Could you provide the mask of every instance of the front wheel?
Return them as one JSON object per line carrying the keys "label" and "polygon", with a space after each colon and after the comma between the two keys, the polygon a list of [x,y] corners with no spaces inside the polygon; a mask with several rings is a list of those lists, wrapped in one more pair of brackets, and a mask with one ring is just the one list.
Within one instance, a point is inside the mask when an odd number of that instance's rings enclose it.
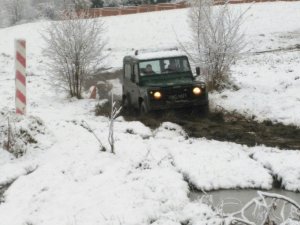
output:
{"label": "front wheel", "polygon": [[201,115],[205,116],[206,118],[209,114],[209,104],[207,103],[206,105],[202,106],[201,105],[200,111]]}
{"label": "front wheel", "polygon": [[192,114],[196,116],[205,117],[209,116],[209,106],[207,103],[206,105],[198,106],[193,108],[192,110]]}
{"label": "front wheel", "polygon": [[142,116],[148,114],[149,111],[147,105],[146,106],[145,102],[143,102],[140,104],[139,111],[140,116]]}

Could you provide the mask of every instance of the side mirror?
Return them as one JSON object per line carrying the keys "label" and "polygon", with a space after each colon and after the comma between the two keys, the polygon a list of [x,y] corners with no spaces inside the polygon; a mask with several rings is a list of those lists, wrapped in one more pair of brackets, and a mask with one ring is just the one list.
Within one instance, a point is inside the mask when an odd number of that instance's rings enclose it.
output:
{"label": "side mirror", "polygon": [[200,74],[200,67],[196,67],[196,75],[199,76]]}

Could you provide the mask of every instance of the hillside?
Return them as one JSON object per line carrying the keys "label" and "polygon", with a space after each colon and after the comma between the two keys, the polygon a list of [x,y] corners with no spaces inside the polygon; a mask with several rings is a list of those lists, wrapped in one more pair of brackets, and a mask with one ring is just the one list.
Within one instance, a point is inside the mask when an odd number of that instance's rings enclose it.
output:
{"label": "hillside", "polygon": [[[207,191],[223,189],[246,188],[270,190],[275,179],[281,180],[282,188],[295,192],[300,190],[300,152],[260,146],[250,147],[228,142],[192,138],[177,124],[165,122],[156,129],[151,129],[138,121],[127,121],[122,117],[118,117],[115,123],[116,154],[100,151],[98,142],[88,129],[87,124],[109,149],[107,140],[108,132],[108,117],[94,115],[95,106],[103,101],[86,99],[78,100],[67,98],[66,94],[59,91],[49,84],[49,75],[45,68],[45,60],[42,49],[44,45],[40,37],[43,29],[49,22],[44,21],[0,29],[0,139],[0,196],[2,187],[9,187],[0,201],[0,225],[81,225],[144,224],[163,225],[198,224],[217,224],[221,222],[218,212],[202,201],[191,201],[189,195],[191,191],[190,187]],[[210,94],[211,110],[221,107],[229,111],[235,111],[259,121],[267,120],[300,126],[300,58],[299,49],[261,53],[263,51],[290,47],[300,43],[300,2],[271,2],[251,5],[243,27],[247,38],[248,46],[240,60],[232,67],[232,76],[239,89]],[[111,71],[118,69],[122,66],[122,57],[136,49],[178,46],[178,40],[184,43],[189,40],[188,9],[179,9],[170,11],[111,17],[103,18],[107,28],[105,35],[108,41],[106,52],[110,53],[105,66],[111,67]],[[22,157],[17,158],[3,149],[4,131],[7,125],[7,115],[11,115],[14,110],[14,66],[13,55],[15,38],[26,38],[28,46],[28,116],[24,118],[16,118],[14,124],[15,130],[21,130],[30,135],[32,141],[26,145],[26,152]],[[231,5],[231,10],[245,10],[251,4]],[[120,83],[113,80],[115,90],[120,91]],[[299,225],[298,221],[289,224]]]}

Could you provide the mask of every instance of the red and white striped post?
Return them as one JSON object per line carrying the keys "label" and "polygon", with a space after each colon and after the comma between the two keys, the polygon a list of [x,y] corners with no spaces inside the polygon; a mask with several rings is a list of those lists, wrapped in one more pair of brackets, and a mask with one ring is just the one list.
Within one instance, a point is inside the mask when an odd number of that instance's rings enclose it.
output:
{"label": "red and white striped post", "polygon": [[26,41],[24,40],[16,40],[15,43],[15,48],[16,52],[15,59],[15,70],[16,96],[15,100],[16,104],[16,112],[17,114],[26,115]]}
{"label": "red and white striped post", "polygon": [[89,99],[96,99],[97,97],[97,87],[95,86],[91,86],[89,89]]}

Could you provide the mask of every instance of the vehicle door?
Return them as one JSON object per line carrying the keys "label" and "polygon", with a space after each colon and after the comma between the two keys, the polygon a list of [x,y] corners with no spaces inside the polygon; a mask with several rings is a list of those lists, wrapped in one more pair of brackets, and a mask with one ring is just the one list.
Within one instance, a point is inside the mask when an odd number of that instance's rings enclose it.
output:
{"label": "vehicle door", "polygon": [[131,78],[132,84],[131,93],[132,99],[132,104],[138,108],[139,106],[140,89],[139,84],[139,72],[138,65],[137,63],[133,63],[132,66],[132,73]]}
{"label": "vehicle door", "polygon": [[132,63],[126,62],[124,65],[124,81],[123,92],[126,96],[130,98],[130,101],[132,105],[138,108],[139,107],[138,103],[139,93],[139,89],[138,85],[139,81],[137,64],[136,63]]}
{"label": "vehicle door", "polygon": [[127,63],[124,63],[124,67],[123,70],[124,68],[123,84],[123,96],[124,94],[127,98],[130,95],[132,87],[131,74],[132,73],[131,70],[131,64],[129,62],[125,62]]}

